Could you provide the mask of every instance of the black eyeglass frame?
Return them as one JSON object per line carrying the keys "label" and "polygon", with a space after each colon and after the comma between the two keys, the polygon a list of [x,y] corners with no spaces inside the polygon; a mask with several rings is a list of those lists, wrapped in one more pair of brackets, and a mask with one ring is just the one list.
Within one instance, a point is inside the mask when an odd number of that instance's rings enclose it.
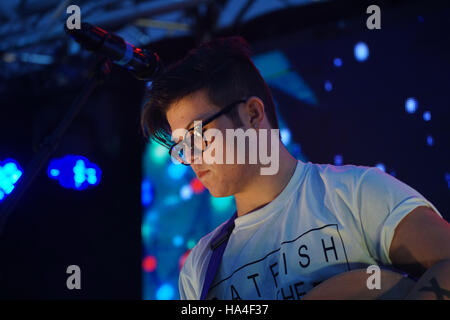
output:
{"label": "black eyeglass frame", "polygon": [[[203,121],[202,122],[202,126],[205,126],[222,115],[232,110],[233,108],[241,103],[243,103],[247,102],[249,98],[245,98],[247,99],[242,99],[234,102],[225,107],[216,113],[207,118]],[[187,138],[186,138],[189,133],[196,128],[195,126],[191,128],[186,132],[186,133],[183,140],[172,144],[169,149],[168,151],[170,156],[172,156],[172,151],[175,146],[184,141],[186,141]],[[189,166],[190,164],[188,163],[180,162],[184,165]],[[202,153],[206,150],[207,146],[207,141],[205,141],[206,145],[205,150],[202,150]],[[203,138],[203,131],[202,133],[202,140]]]}

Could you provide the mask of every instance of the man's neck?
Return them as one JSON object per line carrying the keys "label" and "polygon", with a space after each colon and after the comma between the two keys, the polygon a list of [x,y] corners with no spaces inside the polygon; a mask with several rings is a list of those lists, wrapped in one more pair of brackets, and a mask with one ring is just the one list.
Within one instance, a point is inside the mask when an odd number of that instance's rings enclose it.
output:
{"label": "man's neck", "polygon": [[237,215],[241,216],[256,210],[264,206],[276,198],[288,184],[294,172],[298,162],[287,150],[284,146],[280,146],[279,169],[275,175],[265,175],[257,174],[255,177],[243,191],[234,195],[237,209]]}

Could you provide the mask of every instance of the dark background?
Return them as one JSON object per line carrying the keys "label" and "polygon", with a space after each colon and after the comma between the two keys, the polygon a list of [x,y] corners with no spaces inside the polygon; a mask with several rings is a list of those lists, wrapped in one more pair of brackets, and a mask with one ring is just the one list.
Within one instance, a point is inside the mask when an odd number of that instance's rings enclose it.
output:
{"label": "dark background", "polygon": [[[450,7],[445,1],[376,1],[382,9],[382,29],[370,31],[365,28],[367,2],[332,1],[271,13],[229,29],[215,31],[210,36],[240,34],[248,40],[257,54],[277,48],[284,52],[317,96],[320,105],[310,106],[294,99],[281,90],[273,89],[282,116],[310,162],[332,164],[335,154],[343,154],[344,163],[372,166],[379,162],[386,164],[387,172],[394,171],[396,177],[416,189],[428,199],[449,219],[449,186],[444,174],[450,172],[448,87],[450,83],[450,44],[448,30]],[[0,299],[140,299],[142,290],[141,271],[141,159],[145,142],[139,130],[139,116],[145,84],[115,66],[112,73],[90,99],[65,136],[53,157],[61,157],[69,153],[84,155],[101,166],[103,174],[99,187],[81,192],[63,189],[43,171],[38,177],[6,224],[0,245]],[[42,139],[53,129],[83,85],[90,58],[64,57],[57,63],[39,71],[21,76],[0,80],[0,158],[13,157],[25,167]],[[207,21],[191,36],[159,40],[150,46],[168,63],[178,59],[198,43],[208,25]],[[72,264],[80,265],[82,275],[82,290],[67,291],[65,269]],[[358,41],[365,41],[371,50],[369,60],[361,64],[353,59],[353,46]],[[409,96],[419,99],[419,110],[413,114],[406,114],[404,100]],[[343,67],[336,69],[331,62],[336,55],[344,59]],[[322,88],[325,80],[333,81],[333,90],[329,93]],[[432,120],[428,123],[422,120],[422,112],[431,110]],[[435,145],[430,147],[426,144],[426,134],[433,134]]]}

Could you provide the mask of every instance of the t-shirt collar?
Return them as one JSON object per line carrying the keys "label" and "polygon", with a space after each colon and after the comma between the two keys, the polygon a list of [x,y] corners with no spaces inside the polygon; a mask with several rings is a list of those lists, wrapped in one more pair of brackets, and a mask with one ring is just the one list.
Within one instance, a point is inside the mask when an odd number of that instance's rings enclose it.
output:
{"label": "t-shirt collar", "polygon": [[282,191],[276,197],[276,198],[264,206],[254,211],[239,217],[235,218],[235,230],[250,227],[255,225],[261,223],[272,215],[278,212],[282,208],[286,201],[297,188],[300,182],[303,180],[306,164],[299,160],[298,161],[295,170],[288,183]]}

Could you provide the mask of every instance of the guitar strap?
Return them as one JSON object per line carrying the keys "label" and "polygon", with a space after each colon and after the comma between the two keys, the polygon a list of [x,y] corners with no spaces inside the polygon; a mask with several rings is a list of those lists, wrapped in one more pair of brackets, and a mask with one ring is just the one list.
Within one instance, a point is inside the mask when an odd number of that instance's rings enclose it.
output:
{"label": "guitar strap", "polygon": [[237,216],[237,210],[233,215],[223,226],[220,230],[218,234],[213,238],[210,244],[210,249],[213,250],[208,266],[204,282],[201,295],[200,300],[205,300],[216,274],[221,262],[228,240],[234,228],[234,221]]}

